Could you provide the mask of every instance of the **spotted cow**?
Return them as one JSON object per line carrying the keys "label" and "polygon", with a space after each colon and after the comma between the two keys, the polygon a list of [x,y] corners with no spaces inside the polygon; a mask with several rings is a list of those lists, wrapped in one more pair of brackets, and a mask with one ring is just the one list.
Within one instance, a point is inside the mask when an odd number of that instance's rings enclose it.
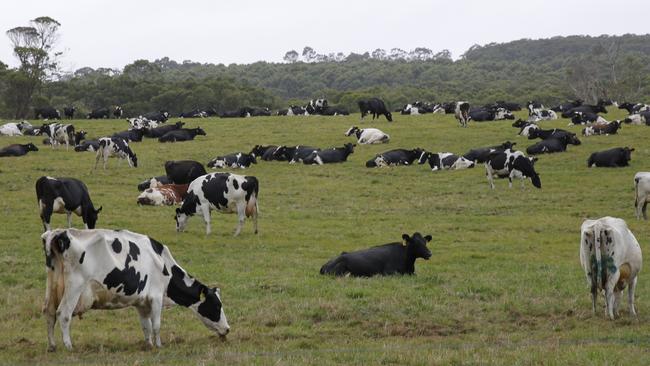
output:
{"label": "spotted cow", "polygon": [[114,156],[121,160],[127,160],[130,167],[137,167],[137,156],[130,148],[125,139],[113,137],[104,137],[99,139],[99,147],[97,151],[95,164],[93,170],[95,170],[100,159],[103,159],[103,167],[105,170],[109,157]]}
{"label": "spotted cow", "polygon": [[488,160],[485,162],[486,174],[490,186],[493,190],[495,187],[493,181],[493,177],[502,178],[508,178],[509,182],[509,187],[512,188],[512,182],[513,178],[519,178],[523,189],[524,179],[530,178],[534,187],[541,188],[541,181],[537,173],[534,168],[534,164],[537,158],[529,158],[519,151],[512,151],[510,148],[503,151],[497,151],[490,153]]}

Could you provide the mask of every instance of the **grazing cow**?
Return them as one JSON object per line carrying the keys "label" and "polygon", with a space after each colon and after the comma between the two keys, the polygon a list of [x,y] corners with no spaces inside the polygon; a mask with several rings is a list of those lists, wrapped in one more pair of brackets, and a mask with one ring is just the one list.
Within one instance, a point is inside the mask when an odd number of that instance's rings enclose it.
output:
{"label": "grazing cow", "polygon": [[171,179],[165,175],[166,176],[162,176],[152,177],[138,184],[137,189],[141,192],[149,188],[156,187],[163,185],[168,185],[173,183]]}
{"label": "grazing cow", "polygon": [[142,117],[151,121],[155,121],[161,123],[162,123],[166,122],[169,117],[169,113],[166,111],[160,111],[156,112],[152,112],[144,114]]}
{"label": "grazing cow", "polygon": [[635,187],[635,204],[636,214],[637,220],[641,218],[642,213],[644,220],[647,220],[646,210],[648,202],[650,202],[650,172],[637,172],[634,177]]}
{"label": "grazing cow", "polygon": [[307,157],[312,154],[312,152],[320,150],[320,148],[313,147],[309,146],[299,145],[291,147],[285,145],[281,145],[273,152],[274,160],[290,161],[288,162],[291,164],[301,161]]}
{"label": "grazing cow", "polygon": [[458,120],[462,128],[463,127],[467,127],[470,117],[469,115],[470,105],[468,102],[464,102],[460,101],[461,102],[456,102],[455,110],[454,111],[456,119]]}
{"label": "grazing cow", "polygon": [[509,148],[504,151],[497,151],[490,153],[488,160],[485,163],[487,179],[490,186],[493,190],[495,187],[493,181],[493,177],[502,178],[508,178],[509,182],[509,187],[512,188],[512,178],[520,178],[522,189],[524,186],[524,179],[530,178],[533,185],[538,188],[541,188],[541,181],[538,174],[534,169],[534,164],[537,158],[529,158],[519,151],[513,151]]}
{"label": "grazing cow", "polygon": [[377,155],[372,159],[366,162],[366,167],[370,168],[373,167],[396,166],[401,165],[412,165],[414,161],[420,157],[425,151],[419,148],[416,148],[411,150],[401,149],[397,149],[391,150],[381,153]]}
{"label": "grazing cow", "polygon": [[174,124],[168,125],[152,128],[144,128],[144,136],[151,138],[158,138],[164,136],[168,132],[181,129],[185,123],[179,121]]}
{"label": "grazing cow", "polygon": [[571,119],[571,124],[577,125],[595,123],[605,124],[608,123],[603,117],[596,114],[597,113],[585,112],[573,112]]}
{"label": "grazing cow", "polygon": [[249,154],[255,155],[256,157],[260,157],[263,161],[282,160],[286,160],[285,155],[279,156],[281,155],[275,156],[274,153],[279,147],[275,145],[269,145],[265,146],[259,145],[255,145]]}
{"label": "grazing cow", "polygon": [[566,135],[560,137],[551,137],[540,141],[530,146],[526,150],[527,154],[531,155],[535,155],[545,153],[549,153],[564,152],[571,138],[570,136]]}
{"label": "grazing cow", "polygon": [[606,316],[613,320],[619,315],[618,310],[622,291],[628,286],[628,304],[630,315],[637,317],[634,304],[635,290],[637,283],[638,274],[642,266],[642,253],[638,242],[623,220],[618,218],[604,217],[596,220],[585,220],[581,226],[580,261],[589,285],[592,299],[592,312],[596,313],[596,304],[598,292],[604,290]]}
{"label": "grazing cow", "polygon": [[94,152],[98,150],[99,148],[99,141],[97,140],[86,140],[81,143],[76,145],[75,147],[75,151],[78,152],[86,152],[86,151],[90,152]]}
{"label": "grazing cow", "polygon": [[507,141],[499,145],[492,146],[480,148],[470,149],[463,157],[470,161],[477,163],[485,163],[489,157],[492,152],[504,151],[510,149],[516,145],[516,142]]}
{"label": "grazing cow", "polygon": [[114,156],[121,160],[126,159],[130,167],[137,167],[137,156],[130,148],[126,140],[114,137],[104,137],[99,139],[99,145],[96,156],[96,161],[93,170],[96,168],[100,158],[103,158],[103,168],[106,169],[106,165],[109,157]]}
{"label": "grazing cow", "polygon": [[433,153],[427,152],[423,152],[418,161],[419,164],[429,163],[432,171],[445,170],[457,170],[469,168],[473,168],[476,164],[474,162],[467,159],[465,157],[456,155],[452,153],[446,152]]}
{"label": "grazing cow", "polygon": [[631,159],[631,152],[634,151],[634,148],[625,147],[620,149],[620,147],[598,152],[592,153],[587,162],[587,167],[623,167],[628,166]]}
{"label": "grazing cow", "polygon": [[360,109],[362,119],[368,114],[372,114],[373,120],[380,115],[384,115],[386,119],[390,122],[392,122],[392,115],[387,109],[382,99],[376,98],[371,98],[367,100],[359,100],[358,105]]}
{"label": "grazing cow", "polygon": [[247,154],[240,152],[234,153],[222,156],[218,156],[207,163],[207,167],[212,168],[239,168],[243,169],[247,168],[252,164],[257,164],[256,156],[253,154]]}
{"label": "grazing cow", "polygon": [[421,258],[428,260],[432,255],[431,251],[427,248],[427,243],[433,239],[431,235],[422,236],[419,232],[415,232],[412,236],[405,234],[402,235],[403,242],[395,242],[352,252],[343,252],[338,256],[332,259],[322,266],[319,273],[323,275],[328,274],[338,276],[370,277],[376,275],[393,275],[398,274],[405,275],[411,275],[415,274],[415,269],[414,264],[417,258]]}
{"label": "grazing cow", "polygon": [[65,143],[66,147],[66,150],[68,150],[70,143],[75,143],[75,129],[73,125],[69,124],[49,123],[51,124],[44,124],[40,129],[40,131],[48,136],[50,145],[54,148],[54,147],[59,145]]}
{"label": "grazing cow", "polygon": [[138,196],[137,201],[138,205],[149,205],[156,206],[180,204],[186,196],[189,185],[187,184],[182,185],[170,184],[165,185],[156,185],[146,189]]}
{"label": "grazing cow", "polygon": [[619,128],[621,128],[621,121],[613,121],[605,125],[598,124],[587,127],[582,130],[582,133],[584,137],[595,135],[605,135],[616,134]]}
{"label": "grazing cow", "polygon": [[359,144],[371,144],[388,143],[390,139],[389,135],[376,128],[370,128],[360,129],[356,126],[352,126],[345,134],[345,136],[350,136],[354,134],[357,139]]}
{"label": "grazing cow", "polygon": [[206,136],[205,131],[199,127],[191,129],[185,128],[172,130],[166,133],[157,140],[160,142],[174,142],[187,141],[194,140],[195,136],[200,135]]}
{"label": "grazing cow", "polygon": [[108,108],[101,108],[93,110],[87,115],[87,119],[108,119],[110,116],[110,112]]}
{"label": "grazing cow", "polygon": [[576,134],[566,130],[558,129],[545,130],[541,129],[532,129],[534,130],[529,130],[528,139],[533,140],[531,139],[540,138],[544,140],[549,138],[564,139],[570,144],[575,145],[580,145],[581,141],[577,138]]}
{"label": "grazing cow", "polygon": [[123,110],[121,106],[116,106],[113,111],[113,116],[117,119],[121,118],[123,114]]}
{"label": "grazing cow", "polygon": [[61,116],[60,111],[52,107],[44,107],[42,108],[36,108],[34,109],[35,115],[35,119],[41,119],[39,118],[48,119],[61,119]]}
{"label": "grazing cow", "polygon": [[141,142],[145,133],[145,129],[130,129],[128,130],[114,133],[112,137],[121,138],[129,142]]}
{"label": "grazing cow", "polygon": [[27,154],[30,151],[38,151],[38,149],[32,142],[27,144],[13,144],[0,149],[0,157],[22,156]]}
{"label": "grazing cow", "polygon": [[167,178],[168,176],[173,184],[188,184],[199,177],[207,174],[205,169],[200,162],[189,160],[181,160],[179,161],[167,161],[164,166]]}
{"label": "grazing cow", "polygon": [[72,106],[68,107],[65,107],[64,110],[64,116],[68,119],[72,119],[74,118],[74,114],[76,111],[76,107]]}
{"label": "grazing cow", "polygon": [[565,112],[577,107],[581,106],[583,104],[583,100],[579,99],[576,99],[576,100],[563,103],[551,108],[551,110],[555,111],[556,112]]}
{"label": "grazing cow", "polygon": [[216,210],[223,213],[237,213],[239,221],[234,236],[239,235],[246,217],[252,217],[254,226],[254,233],[258,233],[257,219],[258,215],[258,204],[257,199],[259,192],[258,178],[251,176],[244,176],[227,173],[212,173],[199,177],[190,183],[187,194],[180,208],[176,208],[176,231],[183,231],[189,218],[195,214],[202,213],[206,226],[206,235],[211,233],[211,211]]}
{"label": "grazing cow", "polygon": [[117,309],[132,306],[137,308],[147,347],[153,347],[154,342],[157,347],[161,347],[160,332],[162,306],[175,304],[192,309],[205,326],[223,337],[230,329],[224,312],[218,288],[209,288],[188,274],[173,258],[168,247],[147,236],[124,230],[117,231],[100,229],[96,230],[57,229],[42,234],[47,276],[45,302],[43,308],[47,321],[48,351],[55,351],[54,328],[56,321],[60,320],[64,346],[71,351],[70,323],[74,315],[80,315],[91,309]]}
{"label": "grazing cow", "polygon": [[181,112],[179,115],[180,118],[203,118],[208,116],[206,112],[199,109],[195,109],[188,112]]}
{"label": "grazing cow", "polygon": [[347,143],[342,147],[337,147],[314,151],[310,155],[303,159],[303,163],[312,165],[316,164],[321,165],[331,163],[337,163],[347,161],[348,156],[354,152],[354,148],[356,144]]}
{"label": "grazing cow", "polygon": [[21,123],[7,123],[0,126],[0,136],[21,136],[23,135],[22,130]]}
{"label": "grazing cow", "polygon": [[633,103],[625,102],[618,105],[618,108],[627,110],[629,114],[632,114],[637,113],[642,111],[646,111],[650,110],[650,105],[645,104],[641,103]]}
{"label": "grazing cow", "polygon": [[66,213],[67,219],[68,227],[72,227],[71,216],[73,212],[82,219],[86,229],[94,229],[97,221],[98,215],[103,208],[95,209],[89,194],[87,186],[79,180],[72,178],[55,178],[43,176],[37,180],[35,185],[38,205],[40,210],[40,216],[44,227],[44,231],[50,231],[50,220],[53,213]]}

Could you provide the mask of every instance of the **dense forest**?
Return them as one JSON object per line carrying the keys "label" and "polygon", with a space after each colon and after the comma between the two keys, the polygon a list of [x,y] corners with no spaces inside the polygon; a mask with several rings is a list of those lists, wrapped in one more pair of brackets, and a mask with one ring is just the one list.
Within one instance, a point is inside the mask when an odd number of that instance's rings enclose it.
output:
{"label": "dense forest", "polygon": [[[621,36],[574,36],[535,40],[524,39],[501,44],[475,45],[454,61],[446,50],[436,53],[424,47],[407,52],[399,49],[379,50],[363,53],[321,55],[308,46],[300,54],[293,50],[286,52],[284,63],[259,62],[243,65],[204,64],[188,61],[178,62],[165,58],[153,61],[137,60],[120,70],[84,67],[71,73],[49,72],[29,102],[30,107],[75,105],[82,114],[91,109],[119,105],[123,107],[126,115],[135,115],[150,111],[165,109],[174,114],[196,108],[214,108],[221,111],[247,106],[279,108],[292,104],[303,104],[307,99],[325,97],[331,102],[355,110],[356,101],[361,97],[378,96],[384,99],[392,109],[413,100],[446,101],[462,99],[481,104],[498,100],[507,100],[522,103],[531,99],[552,103],[578,97],[590,102],[602,97],[622,101],[650,101],[650,35],[625,35]],[[16,108],[23,84],[19,69],[10,69],[0,61],[0,115],[9,118],[23,117],[27,109]]]}

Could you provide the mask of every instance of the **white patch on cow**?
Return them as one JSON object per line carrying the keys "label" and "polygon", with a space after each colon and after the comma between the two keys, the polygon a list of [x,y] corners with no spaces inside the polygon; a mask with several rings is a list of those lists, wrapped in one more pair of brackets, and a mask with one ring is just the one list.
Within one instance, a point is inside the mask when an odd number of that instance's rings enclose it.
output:
{"label": "white patch on cow", "polygon": [[17,123],[7,123],[1,126],[0,127],[0,135],[9,136],[19,136],[23,135],[19,126]]}
{"label": "white patch on cow", "polygon": [[650,172],[637,172],[634,177],[635,187],[635,206],[636,216],[638,220],[642,217],[647,220],[647,216],[646,211],[647,205],[650,201]]}

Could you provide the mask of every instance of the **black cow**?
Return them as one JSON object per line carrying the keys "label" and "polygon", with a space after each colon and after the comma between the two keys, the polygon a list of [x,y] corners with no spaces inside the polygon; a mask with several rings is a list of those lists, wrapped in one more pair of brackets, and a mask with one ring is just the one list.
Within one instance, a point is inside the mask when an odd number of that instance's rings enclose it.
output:
{"label": "black cow", "polygon": [[538,188],[541,188],[541,181],[538,174],[534,169],[534,164],[537,158],[532,158],[526,157],[521,151],[512,151],[510,148],[503,151],[495,151],[491,152],[488,159],[485,163],[486,170],[486,174],[490,187],[494,190],[493,178],[508,178],[510,189],[512,186],[512,179],[517,178],[521,179],[522,189],[525,178],[530,178],[533,185]]}
{"label": "black cow", "polygon": [[44,231],[50,231],[50,221],[52,213],[66,213],[67,217],[68,227],[72,227],[71,216],[73,212],[77,215],[82,217],[86,229],[94,229],[97,221],[98,214],[103,208],[95,209],[89,195],[88,190],[85,184],[79,180],[72,178],[55,178],[43,176],[37,180],[35,185],[37,198],[40,210],[40,216],[44,227]]}
{"label": "black cow", "polygon": [[93,110],[87,115],[87,119],[108,119],[110,116],[110,112],[108,108],[101,108]]}
{"label": "black cow", "polygon": [[113,116],[117,119],[121,118],[123,114],[123,108],[120,106],[116,106],[113,111]]}
{"label": "black cow", "polygon": [[147,113],[142,116],[143,117],[149,120],[155,121],[163,123],[166,122],[169,117],[169,113],[166,111],[160,111],[156,112],[153,112]]}
{"label": "black cow", "polygon": [[469,118],[474,121],[478,122],[485,121],[491,121],[509,119],[511,120],[515,118],[513,114],[508,110],[501,108],[491,109],[477,108],[469,111]]}
{"label": "black cow", "polygon": [[402,149],[397,149],[391,150],[381,153],[377,155],[372,159],[366,162],[366,167],[370,168],[373,167],[379,167],[397,165],[412,165],[415,160],[420,158],[420,157],[425,151],[419,148],[410,150]]}
{"label": "black cow", "polygon": [[138,184],[137,188],[139,191],[143,191],[150,188],[152,185],[156,186],[160,185],[164,185],[173,184],[173,182],[167,175],[163,176],[152,177]]}
{"label": "black cow", "polygon": [[552,137],[547,139],[542,140],[530,146],[526,150],[527,154],[531,155],[535,155],[545,153],[549,153],[562,152],[566,151],[566,148],[569,142],[570,136],[565,134],[563,137],[557,138]]}
{"label": "black cow", "polygon": [[588,105],[584,104],[570,109],[561,113],[562,118],[572,118],[576,112],[589,113],[607,113],[607,110],[602,103],[595,105]]}
{"label": "black cow", "polygon": [[262,116],[271,116],[271,111],[268,107],[262,108],[251,108],[245,107],[245,112],[251,116],[251,117]]}
{"label": "black cow", "polygon": [[247,115],[243,115],[241,114],[241,110],[233,110],[231,111],[225,111],[219,114],[219,117],[222,118],[234,118],[247,117]]}
{"label": "black cow", "polygon": [[22,156],[25,155],[30,151],[38,151],[38,149],[32,142],[27,144],[13,144],[0,149],[0,157]]}
{"label": "black cow", "polygon": [[183,160],[179,161],[168,161],[164,164],[166,175],[174,184],[189,184],[195,179],[203,175],[207,174],[205,169],[200,162],[189,160]]}
{"label": "black cow", "polygon": [[68,107],[65,107],[64,110],[64,116],[68,119],[72,119],[74,118],[74,114],[76,111],[76,107],[72,106]]}
{"label": "black cow", "polygon": [[197,128],[189,129],[185,128],[177,129],[170,131],[166,133],[157,140],[160,142],[168,142],[187,141],[192,140],[198,135],[206,135],[205,131],[199,127]]}
{"label": "black cow", "polygon": [[576,100],[563,103],[551,108],[551,110],[555,111],[556,112],[564,112],[580,106],[583,104],[583,100],[579,99],[576,99]]}
{"label": "black cow", "polygon": [[326,116],[334,116],[345,115],[349,115],[349,114],[348,110],[342,107],[338,106],[326,106],[328,107],[324,107],[321,111],[320,114]]}
{"label": "black cow", "polygon": [[285,145],[281,145],[275,150],[273,154],[274,160],[289,161],[290,164],[295,163],[301,161],[310,155],[312,152],[320,150],[320,148],[313,147],[309,146],[299,145],[290,147]]}
{"label": "black cow", "polygon": [[265,146],[257,145],[251,150],[250,154],[254,154],[256,157],[260,157],[262,160],[267,161],[277,160],[280,161],[286,161],[286,156],[282,155],[275,156],[274,153],[279,147],[275,145],[269,145]]}
{"label": "black cow", "polygon": [[113,133],[113,137],[118,137],[128,141],[129,142],[141,142],[145,133],[146,132],[142,129],[132,129],[124,131]]}
{"label": "black cow", "polygon": [[61,119],[60,111],[52,107],[43,107],[41,108],[35,108],[34,111],[35,115],[35,119],[41,119],[39,118],[48,119]]}
{"label": "black cow", "polygon": [[587,167],[623,167],[628,166],[631,159],[631,152],[635,150],[634,148],[625,147],[623,148],[615,148],[603,151],[597,152],[592,153],[587,162]]}
{"label": "black cow", "polygon": [[99,141],[97,140],[86,140],[81,143],[76,145],[75,147],[75,151],[78,152],[87,152],[85,151],[93,152],[97,151],[99,148]]}
{"label": "black cow", "polygon": [[212,168],[241,168],[243,169],[248,167],[252,164],[257,164],[256,155],[252,154],[247,154],[240,152],[236,152],[238,153],[234,153],[222,156],[218,156],[207,163],[207,167]]}
{"label": "black cow", "polygon": [[144,128],[144,136],[150,138],[158,138],[164,136],[168,132],[181,129],[185,123],[179,121],[174,124],[157,127],[148,129],[149,128]]}
{"label": "black cow", "polygon": [[416,232],[411,237],[407,234],[402,235],[403,242],[396,242],[373,247],[368,249],[351,252],[343,252],[338,256],[332,259],[322,266],[320,270],[320,274],[329,274],[337,276],[343,276],[348,275],[360,277],[368,277],[376,275],[387,275],[402,274],[413,275],[415,271],[414,263],[417,258],[422,258],[427,260],[432,256],[431,252],[427,247],[427,243],[432,240],[431,234],[423,237],[420,233]]}
{"label": "black cow", "polygon": [[203,118],[208,116],[207,112],[203,111],[199,109],[195,109],[188,112],[181,112],[179,115],[180,118]]}
{"label": "black cow", "polygon": [[580,145],[581,141],[577,138],[576,134],[566,130],[558,129],[545,130],[541,129],[534,129],[529,131],[528,139],[534,139],[536,138],[547,139],[551,138],[562,139],[566,138],[566,141],[570,144],[576,145]]}
{"label": "black cow", "polygon": [[472,149],[462,156],[471,161],[477,163],[485,163],[489,159],[490,153],[497,151],[503,151],[507,149],[511,149],[517,143],[513,142],[507,141],[502,144],[488,147],[478,148]]}
{"label": "black cow", "polygon": [[343,162],[347,160],[348,156],[354,152],[354,148],[357,144],[347,143],[342,147],[331,148],[315,151],[313,151],[310,155],[303,159],[303,164],[316,164],[321,165],[330,163],[334,163]]}
{"label": "black cow", "polygon": [[367,100],[359,100],[358,105],[360,109],[362,119],[368,114],[372,114],[373,120],[380,115],[384,115],[389,122],[392,122],[392,114],[388,110],[382,100],[378,98],[371,98]]}

